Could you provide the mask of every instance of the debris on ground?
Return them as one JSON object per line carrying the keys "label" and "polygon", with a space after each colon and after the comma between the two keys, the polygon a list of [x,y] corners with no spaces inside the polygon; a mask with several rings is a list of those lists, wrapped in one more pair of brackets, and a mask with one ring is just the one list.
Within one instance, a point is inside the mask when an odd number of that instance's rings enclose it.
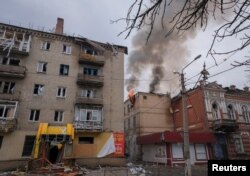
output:
{"label": "debris on ground", "polygon": [[143,167],[143,165],[134,165],[134,164],[130,162],[131,163],[127,163],[127,167],[129,167],[129,171],[130,171],[132,175],[137,175],[144,176],[146,173],[146,171]]}

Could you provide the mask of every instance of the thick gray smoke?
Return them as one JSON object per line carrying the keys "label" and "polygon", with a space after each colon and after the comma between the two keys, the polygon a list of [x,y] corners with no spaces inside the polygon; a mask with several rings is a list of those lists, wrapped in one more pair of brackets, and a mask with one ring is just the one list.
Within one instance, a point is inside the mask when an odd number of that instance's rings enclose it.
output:
{"label": "thick gray smoke", "polygon": [[190,56],[187,48],[185,45],[185,41],[190,37],[195,37],[195,31],[188,31],[181,35],[176,33],[175,33],[165,38],[166,33],[171,29],[171,24],[167,24],[172,18],[174,11],[170,9],[168,9],[165,14],[165,20],[166,22],[163,30],[160,20],[161,20],[161,14],[158,19],[157,19],[152,33],[147,44],[146,43],[147,31],[149,29],[145,28],[136,34],[133,38],[132,43],[132,47],[133,51],[130,53],[129,58],[128,70],[127,71],[130,75],[130,79],[126,83],[128,92],[132,88],[137,88],[139,85],[138,79],[139,80],[143,74],[145,70],[150,69],[151,71],[151,78],[147,78],[152,82],[149,82],[149,92],[161,92],[166,93],[171,87],[175,87],[179,85],[179,79],[177,78],[170,80],[169,79],[174,77],[173,72],[175,70],[179,71],[186,62],[186,59]]}

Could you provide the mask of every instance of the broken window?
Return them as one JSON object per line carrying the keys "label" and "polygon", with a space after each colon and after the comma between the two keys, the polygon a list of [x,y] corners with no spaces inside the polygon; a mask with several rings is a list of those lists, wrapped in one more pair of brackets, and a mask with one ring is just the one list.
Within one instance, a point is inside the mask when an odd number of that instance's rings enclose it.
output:
{"label": "broken window", "polygon": [[34,87],[33,94],[36,95],[43,95],[44,87],[44,85],[39,84],[35,84]]}
{"label": "broken window", "polygon": [[68,75],[69,73],[69,65],[60,64],[60,69],[59,74],[62,75]]}
{"label": "broken window", "polygon": [[30,156],[31,156],[33,149],[35,141],[36,136],[25,136],[25,140],[22,154],[23,157]]}
{"label": "broken window", "polygon": [[40,110],[35,109],[31,109],[30,111],[30,115],[29,120],[35,122],[39,121],[40,111]]}
{"label": "broken window", "polygon": [[57,97],[65,97],[66,95],[66,88],[64,87],[58,87],[57,92]]}
{"label": "broken window", "polygon": [[98,55],[98,52],[94,49],[93,48],[81,45],[81,52],[82,50],[85,54],[94,55]]}
{"label": "broken window", "polygon": [[41,49],[44,50],[48,50],[46,51],[50,50],[50,42],[44,41],[41,43]]}
{"label": "broken window", "polygon": [[15,117],[16,106],[16,102],[7,102],[9,101],[5,102],[6,101],[0,103],[0,119],[13,118]]}
{"label": "broken window", "polygon": [[55,111],[54,118],[54,122],[63,122],[63,116],[64,112],[62,111]]}
{"label": "broken window", "polygon": [[94,144],[94,137],[79,137],[78,142],[80,144]]}
{"label": "broken window", "polygon": [[97,76],[98,74],[98,69],[94,68],[84,67],[84,75],[86,75]]}
{"label": "broken window", "polygon": [[0,93],[11,94],[15,93],[14,92],[15,86],[15,82],[0,81]]}
{"label": "broken window", "polygon": [[37,72],[42,73],[46,73],[47,69],[47,63],[45,62],[38,62],[37,67]]}
{"label": "broken window", "polygon": [[64,44],[63,47],[63,53],[66,54],[71,54],[71,46],[69,45]]}

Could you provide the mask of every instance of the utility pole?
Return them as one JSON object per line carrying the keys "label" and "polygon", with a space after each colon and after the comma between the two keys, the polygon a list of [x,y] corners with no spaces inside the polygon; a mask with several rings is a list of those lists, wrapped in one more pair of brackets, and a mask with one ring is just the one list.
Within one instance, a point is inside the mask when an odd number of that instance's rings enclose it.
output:
{"label": "utility pole", "polygon": [[181,74],[181,78],[182,96],[182,103],[183,121],[183,131],[184,147],[184,151],[185,169],[185,176],[191,176],[191,165],[190,158],[189,141],[189,123],[187,110],[186,95],[186,90],[184,82],[184,75],[183,70]]}
{"label": "utility pole", "polygon": [[202,55],[198,55],[188,64],[181,70],[181,73],[177,72],[173,72],[179,74],[181,78],[181,82],[182,102],[182,106],[183,124],[183,135],[184,151],[185,169],[185,176],[191,176],[191,165],[190,156],[189,139],[189,123],[187,110],[186,91],[185,85],[184,70],[186,68],[196,60],[200,58],[201,56]]}

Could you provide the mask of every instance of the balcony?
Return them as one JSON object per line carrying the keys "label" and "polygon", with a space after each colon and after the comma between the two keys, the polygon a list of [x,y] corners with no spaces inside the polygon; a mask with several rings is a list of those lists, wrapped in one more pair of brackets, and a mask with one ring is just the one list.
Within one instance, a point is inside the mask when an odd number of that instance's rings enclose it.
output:
{"label": "balcony", "polygon": [[89,86],[102,87],[104,84],[104,78],[103,76],[99,76],[85,75],[81,73],[79,73],[78,76],[77,80],[77,84],[82,85]]}
{"label": "balcony", "polygon": [[80,95],[77,95],[76,98],[76,104],[83,104],[98,105],[103,105],[103,99],[100,97],[84,97]]}
{"label": "balcony", "polygon": [[237,120],[229,119],[216,119],[218,120],[214,120],[212,124],[212,128],[216,131],[234,132],[232,131],[234,131],[239,127],[236,121]]}
{"label": "balcony", "polygon": [[25,77],[26,69],[24,66],[20,66],[6,65],[0,65],[0,76],[2,77],[13,78],[17,78],[21,79]]}
{"label": "balcony", "polygon": [[74,127],[75,131],[85,131],[98,132],[102,132],[103,130],[103,126],[102,121],[87,120],[85,121],[75,121],[74,123]]}
{"label": "balcony", "polygon": [[105,62],[105,57],[103,56],[93,55],[87,54],[83,52],[80,52],[79,57],[79,64],[86,64],[96,66],[103,66]]}
{"label": "balcony", "polygon": [[11,94],[7,93],[0,93],[0,99],[3,100],[18,101],[20,100],[20,92],[16,91],[15,92]]}
{"label": "balcony", "polygon": [[16,129],[17,125],[17,120],[14,118],[0,118],[0,133],[8,133],[12,132]]}

